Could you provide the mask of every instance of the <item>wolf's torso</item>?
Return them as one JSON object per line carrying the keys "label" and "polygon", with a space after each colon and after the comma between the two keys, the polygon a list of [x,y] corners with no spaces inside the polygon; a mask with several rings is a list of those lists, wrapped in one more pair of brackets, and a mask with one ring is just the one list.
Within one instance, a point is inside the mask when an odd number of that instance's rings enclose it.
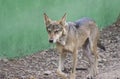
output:
{"label": "wolf's torso", "polygon": [[75,50],[76,50],[76,47],[78,49],[82,47],[82,46],[85,42],[88,37],[93,33],[91,32],[95,32],[96,31],[97,33],[98,29],[95,22],[91,19],[87,18],[84,18],[80,19],[74,22],[68,22],[67,25],[66,29],[67,31],[67,36],[66,40],[65,38],[66,42],[64,46],[60,45],[62,46],[58,45],[57,46],[59,50],[59,47],[62,48],[61,50],[72,52]]}

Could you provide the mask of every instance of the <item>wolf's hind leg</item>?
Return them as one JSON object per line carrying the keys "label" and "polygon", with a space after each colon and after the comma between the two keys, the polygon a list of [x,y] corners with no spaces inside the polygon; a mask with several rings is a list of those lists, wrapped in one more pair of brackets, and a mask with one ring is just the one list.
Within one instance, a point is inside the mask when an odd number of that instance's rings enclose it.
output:
{"label": "wolf's hind leg", "polygon": [[97,45],[98,37],[98,33],[95,33],[93,37],[92,34],[90,38],[89,37],[90,46],[90,50],[88,51],[91,51],[93,53],[94,57],[95,60],[93,64],[94,64],[95,68],[94,66],[94,75],[97,75],[98,73],[98,59],[99,55],[97,51]]}
{"label": "wolf's hind leg", "polygon": [[95,62],[93,61],[95,61],[92,55],[92,52],[91,52],[89,43],[88,43],[84,45],[83,48],[83,52],[86,57],[88,60],[89,64],[88,73],[89,73],[87,77],[88,79],[92,79],[95,75],[95,68],[96,70],[95,66]]}

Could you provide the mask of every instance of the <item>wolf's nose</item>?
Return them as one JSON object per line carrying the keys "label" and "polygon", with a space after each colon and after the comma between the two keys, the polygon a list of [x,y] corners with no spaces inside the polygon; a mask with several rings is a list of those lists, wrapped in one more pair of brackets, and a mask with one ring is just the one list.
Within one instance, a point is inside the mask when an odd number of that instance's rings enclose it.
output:
{"label": "wolf's nose", "polygon": [[51,39],[48,41],[51,43],[53,43],[53,40]]}

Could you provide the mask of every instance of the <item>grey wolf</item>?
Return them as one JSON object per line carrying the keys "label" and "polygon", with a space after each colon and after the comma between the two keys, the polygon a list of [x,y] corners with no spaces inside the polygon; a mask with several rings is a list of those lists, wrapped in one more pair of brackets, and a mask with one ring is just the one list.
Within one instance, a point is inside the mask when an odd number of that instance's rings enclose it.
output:
{"label": "grey wolf", "polygon": [[[46,29],[48,33],[49,41],[51,43],[55,43],[56,45],[56,47],[59,53],[59,64],[57,72],[57,74],[63,78],[63,79],[67,79],[67,73],[66,75],[63,71],[62,73],[63,65],[64,61],[68,51],[69,52],[72,54],[73,58],[72,71],[71,69],[70,79],[75,79],[76,75],[75,76],[76,71],[77,59],[78,54],[78,50],[81,48],[83,49],[83,53],[86,58],[87,58],[90,65],[89,70],[88,68],[89,73],[87,77],[90,79],[91,79],[97,75],[98,71],[98,57],[99,55],[97,51],[97,47],[100,47],[104,49],[105,48],[100,45],[102,44],[98,44],[99,35],[99,31],[97,25],[94,20],[93,20],[89,18],[82,18],[74,22],[66,22],[66,12],[64,15],[60,20],[56,21],[51,20],[46,14],[45,12],[44,15],[44,20],[46,27]],[[94,56],[94,58],[91,57]]]}

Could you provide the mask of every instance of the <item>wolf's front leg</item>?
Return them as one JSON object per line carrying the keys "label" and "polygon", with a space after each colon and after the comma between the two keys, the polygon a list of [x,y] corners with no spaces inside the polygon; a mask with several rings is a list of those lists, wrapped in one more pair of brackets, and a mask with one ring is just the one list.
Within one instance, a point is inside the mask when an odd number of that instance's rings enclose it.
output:
{"label": "wolf's front leg", "polygon": [[78,51],[76,49],[73,53],[73,63],[72,70],[70,75],[70,79],[75,79],[76,75],[75,76],[76,72],[77,60]]}
{"label": "wolf's front leg", "polygon": [[62,71],[64,62],[66,55],[66,53],[63,53],[63,52],[59,54],[59,64],[57,72],[57,74],[63,78],[63,79],[67,79],[67,74],[63,73]]}

